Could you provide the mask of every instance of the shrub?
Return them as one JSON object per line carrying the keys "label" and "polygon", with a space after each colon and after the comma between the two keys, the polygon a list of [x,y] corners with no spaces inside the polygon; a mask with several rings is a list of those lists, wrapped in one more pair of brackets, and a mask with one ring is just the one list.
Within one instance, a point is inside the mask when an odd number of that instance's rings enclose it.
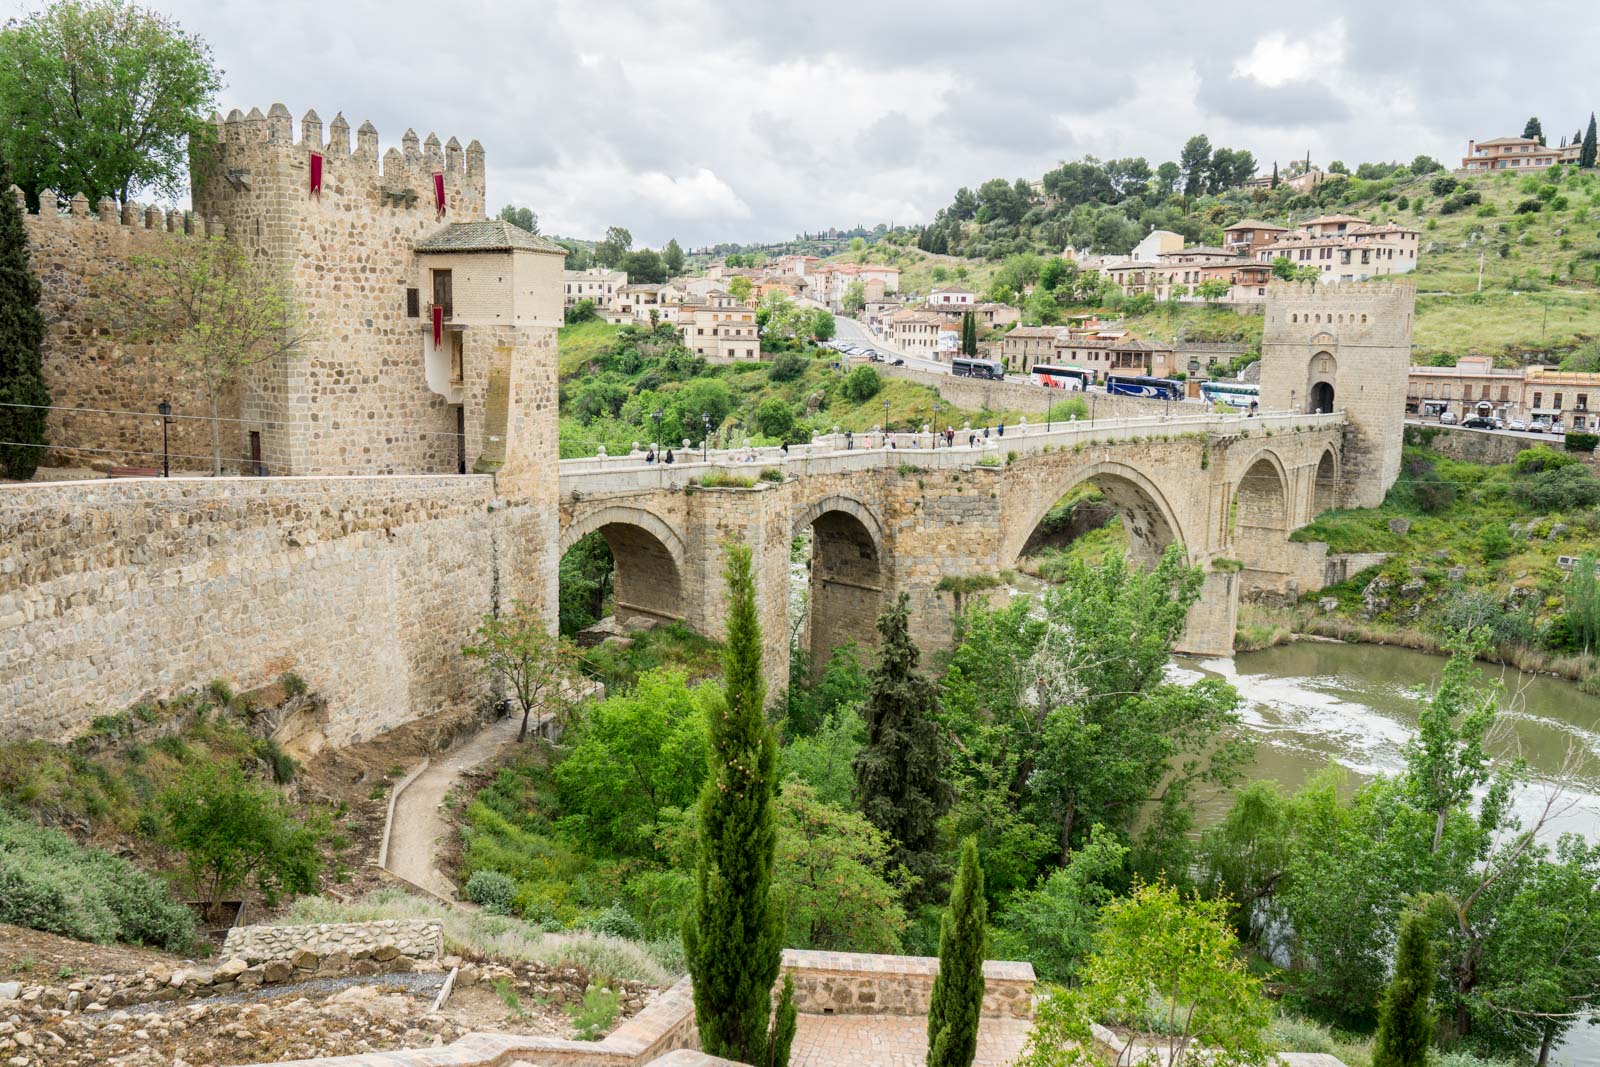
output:
{"label": "shrub", "polygon": [[1564,436],[1564,444],[1567,452],[1579,452],[1592,453],[1600,443],[1600,434],[1585,432],[1567,432]]}
{"label": "shrub", "polygon": [[1600,482],[1587,467],[1580,464],[1541,470],[1530,478],[1520,479],[1513,484],[1510,494],[1513,500],[1527,508],[1540,512],[1560,512],[1577,510],[1600,502]]}
{"label": "shrub", "polygon": [[84,940],[101,942],[122,941],[147,944],[177,952],[187,949],[195,937],[195,919],[190,909],[172,900],[162,882],[123,860],[100,851],[81,848],[60,832],[40,828],[0,810],[0,921]]}
{"label": "shrub", "polygon": [[1514,210],[1515,214],[1522,215],[1538,213],[1543,209],[1543,202],[1535,198],[1529,198],[1522,201],[1517,204]]}
{"label": "shrub", "polygon": [[1435,196],[1442,197],[1448,196],[1457,190],[1459,183],[1453,176],[1440,174],[1430,181],[1430,190]]}
{"label": "shrub", "polygon": [[989,455],[983,457],[978,460],[978,465],[983,467],[996,468],[1001,465],[1001,461],[998,456]]}
{"label": "shrub", "polygon": [[759,480],[774,483],[781,483],[784,479],[783,471],[778,468],[772,467],[762,469],[759,475]]}
{"label": "shrub", "polygon": [[770,379],[776,382],[788,382],[799,378],[806,372],[808,360],[796,352],[785,352],[777,355],[770,365],[768,373]]}
{"label": "shrub", "polygon": [[615,1022],[619,1011],[620,998],[615,991],[591,985],[585,992],[582,1002],[569,1008],[574,1027],[575,1037],[579,1040],[591,1041],[599,1039],[609,1031]]}
{"label": "shrub", "polygon": [[[1445,200],[1440,208],[1441,214],[1448,215],[1458,213],[1469,207],[1478,205],[1482,201],[1481,194],[1475,190],[1467,189],[1459,192]],[[1435,228],[1436,220],[1429,220],[1429,229]]]}
{"label": "shrub", "polygon": [[1479,536],[1479,547],[1485,559],[1491,561],[1501,560],[1510,555],[1513,545],[1509,532],[1503,524],[1491,520],[1481,530]]}
{"label": "shrub", "polygon": [[573,325],[595,320],[598,317],[593,299],[584,298],[577,301],[565,311],[564,322],[568,325]]}
{"label": "shrub", "polygon": [[292,672],[286,672],[280,679],[280,684],[286,697],[291,699],[305,694],[310,690],[308,684],[299,674]]}
{"label": "shrub", "polygon": [[1514,462],[1514,470],[1519,474],[1531,474],[1576,464],[1581,462],[1577,457],[1561,453],[1545,445],[1540,445],[1524,450],[1517,455]]}
{"label": "shrub", "polygon": [[754,425],[763,436],[784,439],[793,432],[795,425],[794,411],[786,401],[778,397],[770,397],[762,402],[754,411],[752,419]]}
{"label": "shrub", "polygon": [[517,885],[511,877],[497,871],[480,869],[472,874],[466,884],[464,891],[468,900],[479,905],[492,914],[506,915],[511,913],[513,901],[517,893]]}
{"label": "shrub", "polygon": [[882,381],[876,370],[869,366],[860,366],[849,372],[845,377],[841,387],[844,396],[851,401],[859,403],[869,400],[878,394],[882,387]]}
{"label": "shrub", "polygon": [[584,924],[584,928],[598,934],[635,941],[644,939],[644,932],[639,922],[624,908],[619,904],[613,903],[610,907],[594,916]]}
{"label": "shrub", "polygon": [[753,478],[714,471],[703,476],[699,481],[700,486],[707,488],[751,488],[755,485]]}

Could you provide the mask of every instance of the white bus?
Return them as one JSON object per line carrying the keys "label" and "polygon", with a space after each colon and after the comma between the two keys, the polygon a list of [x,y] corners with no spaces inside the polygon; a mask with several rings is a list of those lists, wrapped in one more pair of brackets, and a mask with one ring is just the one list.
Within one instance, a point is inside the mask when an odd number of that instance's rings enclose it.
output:
{"label": "white bus", "polygon": [[1204,381],[1200,386],[1203,399],[1207,402],[1220,402],[1231,407],[1248,408],[1258,403],[1260,389],[1258,384],[1235,382]]}
{"label": "white bus", "polygon": [[1090,372],[1081,367],[1066,365],[1035,364],[1030,372],[1030,380],[1035,384],[1050,388],[1064,389],[1071,391],[1084,391],[1091,376]]}

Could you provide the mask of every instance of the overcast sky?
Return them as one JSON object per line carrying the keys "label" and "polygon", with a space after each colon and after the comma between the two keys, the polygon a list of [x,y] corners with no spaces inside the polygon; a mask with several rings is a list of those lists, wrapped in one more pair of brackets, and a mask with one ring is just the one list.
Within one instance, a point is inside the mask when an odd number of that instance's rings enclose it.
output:
{"label": "overcast sky", "polygon": [[[1600,103],[1600,6],[1543,0],[1386,0],[1382,2],[1224,5],[1146,0],[1085,4],[914,3],[553,0],[522,4],[468,0],[146,0],[208,40],[227,77],[221,110],[286,103],[296,118],[313,106],[327,123],[341,110],[353,127],[371,118],[386,149],[409,127],[486,145],[491,210],[510,202],[535,208],[546,233],[598,238],[609,223],[628,226],[640,245],[781,239],[803,229],[927,220],[957,189],[995,176],[1035,178],[1065,158],[1143,155],[1153,164],[1176,156],[1183,139],[1202,131],[1216,144],[1252,150],[1265,167],[1311,152],[1315,162],[1408,159],[1420,152],[1458,162],[1468,139],[1520,133],[1528,114],[1540,115],[1552,144],[1575,130]],[[36,6],[0,0],[0,16]]]}

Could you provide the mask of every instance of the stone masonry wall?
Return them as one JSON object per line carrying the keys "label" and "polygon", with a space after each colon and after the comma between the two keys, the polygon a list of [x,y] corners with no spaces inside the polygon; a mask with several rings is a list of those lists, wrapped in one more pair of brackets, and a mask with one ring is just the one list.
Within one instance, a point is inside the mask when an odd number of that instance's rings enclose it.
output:
{"label": "stone masonry wall", "polygon": [[880,374],[905,379],[936,389],[942,400],[964,410],[1021,411],[1032,421],[1041,421],[1049,408],[1078,396],[1088,404],[1093,397],[1093,413],[1096,418],[1114,418],[1159,415],[1167,411],[1169,406],[1162,401],[1118,395],[1110,395],[1098,390],[1088,395],[1042,388],[1031,383],[986,380],[896,366],[881,365],[876,368]]}
{"label": "stone masonry wall", "polygon": [[371,922],[285,926],[259,925],[233,928],[228,933],[221,954],[240,958],[251,964],[295,957],[303,952],[322,956],[344,953],[353,958],[368,956],[383,962],[400,955],[416,959],[435,959],[443,953],[443,923],[438,920],[376,920]]}
{"label": "stone masonry wall", "polygon": [[[111,199],[100,202],[97,217],[89,214],[89,203],[81,196],[73,200],[69,214],[23,214],[32,270],[41,281],[41,305],[48,327],[43,350],[43,375],[54,407],[47,422],[47,466],[161,466],[162,433],[156,404],[165,399],[173,405],[168,447],[174,470],[208,470],[211,453],[210,425],[198,417],[211,413],[205,394],[164,361],[159,346],[127,343],[111,324],[107,281],[134,270],[129,261],[156,254],[168,241],[205,239],[205,227],[195,219],[187,220],[196,232],[185,233],[183,216],[133,204],[120,209]],[[240,435],[231,424],[224,438],[225,470],[240,469]],[[219,412],[223,418],[238,418],[238,389],[229,385],[220,399]]]}
{"label": "stone masonry wall", "polygon": [[[847,953],[784,949],[782,972],[793,977],[796,1006],[800,1013],[926,1016],[939,966],[938,958]],[[985,986],[982,1015],[986,1017],[1023,1019],[1032,1018],[1032,994],[1035,978],[1032,965],[1026,962],[989,960],[983,963]]]}
{"label": "stone masonry wall", "polygon": [[[480,700],[484,685],[464,664],[459,650],[499,592],[503,567],[544,551],[516,511],[492,511],[493,484],[487,476],[328,478],[150,479],[0,486],[0,739],[70,737],[96,716],[223,677],[245,690],[294,670],[328,700],[324,733],[335,746],[366,738],[416,717]],[[508,596],[520,593],[515,580],[504,582]],[[534,604],[546,606],[542,586]]]}

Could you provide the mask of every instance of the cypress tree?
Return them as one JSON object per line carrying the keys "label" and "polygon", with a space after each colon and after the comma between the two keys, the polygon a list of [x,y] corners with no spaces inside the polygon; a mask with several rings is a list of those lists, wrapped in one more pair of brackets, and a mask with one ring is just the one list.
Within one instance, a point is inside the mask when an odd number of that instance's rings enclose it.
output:
{"label": "cypress tree", "polygon": [[1425,1067],[1434,1024],[1430,1001],[1435,976],[1434,953],[1427,934],[1424,915],[1414,909],[1402,918],[1394,975],[1379,1004],[1379,1024],[1372,1057],[1373,1067]]}
{"label": "cypress tree", "polygon": [[1541,124],[1537,117],[1530,117],[1525,126],[1522,136],[1525,138],[1535,140],[1542,146],[1545,142],[1544,136]]}
{"label": "cypress tree", "polygon": [[762,636],[757,614],[749,545],[730,545],[725,576],[729,594],[723,706],[710,723],[711,771],[700,801],[700,840],[695,901],[685,921],[684,941],[702,1049],[709,1054],[760,1067],[786,1067],[796,1026],[791,980],[786,978],[775,1021],[772,1017],[771,992],[780,969],[784,914],[772,890],[776,832],[772,805],[776,776],[776,744],[764,716],[765,687],[761,672]]}
{"label": "cypress tree", "polygon": [[857,796],[864,816],[894,841],[893,857],[920,881],[911,894],[914,900],[937,899],[941,874],[938,853],[938,821],[950,808],[954,793],[945,774],[945,751],[937,721],[938,699],[936,686],[915,671],[920,653],[909,637],[907,596],[902,592],[894,606],[880,616],[876,625],[881,638],[877,662],[870,674],[870,688],[864,711],[868,733],[867,742],[853,761]]}
{"label": "cypress tree", "polygon": [[1279,182],[1278,164],[1274,161],[1270,184],[1270,188],[1275,190],[1278,186]]}
{"label": "cypress tree", "polygon": [[40,284],[29,268],[29,249],[20,206],[13,192],[9,164],[0,154],[0,405],[32,405],[28,407],[0,406],[0,442],[15,442],[0,445],[0,476],[21,480],[31,479],[44,454],[46,411],[51,399],[42,377],[42,346],[46,327],[39,306]]}
{"label": "cypress tree", "polygon": [[1595,114],[1591,112],[1591,117],[1584,135],[1580,152],[1579,161],[1580,168],[1592,168],[1596,165],[1597,157],[1597,130]]}
{"label": "cypress tree", "polygon": [[927,1067],[970,1067],[974,1059],[985,986],[982,967],[986,953],[986,909],[982,870],[979,864],[976,837],[969,837],[963,842],[960,863],[948,907],[941,920],[939,969],[932,992],[929,1011]]}

